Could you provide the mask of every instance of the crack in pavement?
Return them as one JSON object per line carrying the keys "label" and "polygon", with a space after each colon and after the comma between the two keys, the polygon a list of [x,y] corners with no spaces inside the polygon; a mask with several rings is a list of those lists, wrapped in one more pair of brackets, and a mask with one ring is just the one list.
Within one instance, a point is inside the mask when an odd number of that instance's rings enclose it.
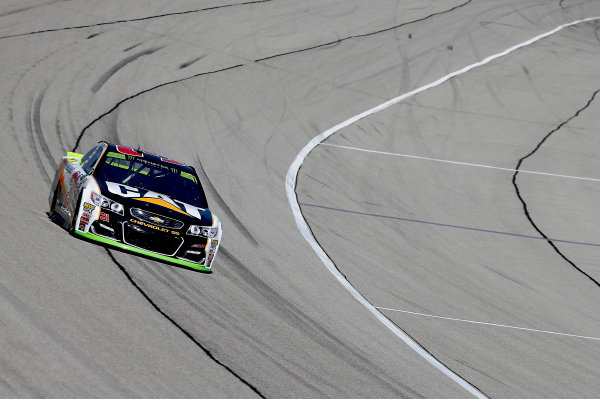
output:
{"label": "crack in pavement", "polygon": [[167,13],[144,17],[104,22],[92,24],[66,27],[60,28],[55,28],[10,35],[0,37],[0,40],[5,39],[26,36],[47,33],[87,28],[131,22],[135,22],[161,18],[166,17],[175,16],[198,13],[213,10],[260,3],[270,2],[274,0],[255,0],[253,1],[209,7],[198,9]]}
{"label": "crack in pavement", "polygon": [[127,271],[116,259],[108,248],[104,248],[106,252],[115,265],[118,267],[128,280],[138,291],[151,305],[159,313],[178,329],[198,347],[213,361],[222,367],[262,398],[266,398],[256,387],[247,381],[228,366],[219,360],[206,348],[189,332],[179,324],[157,305],[133,279],[131,275]]}
{"label": "crack in pavement", "polygon": [[78,137],[72,150],[71,151],[75,152],[79,146],[81,140],[86,131],[92,126],[99,121],[104,117],[110,114],[116,110],[119,106],[128,101],[141,95],[156,89],[169,85],[178,83],[198,77],[217,73],[241,67],[244,64],[238,64],[236,65],[227,67],[213,71],[203,72],[179,79],[159,84],[152,87],[144,90],[132,95],[125,98],[116,103],[112,108],[100,115],[95,119],[83,128]]}
{"label": "crack in pavement", "polygon": [[421,22],[439,15],[449,13],[457,9],[465,6],[472,2],[472,0],[468,0],[463,3],[446,10],[430,14],[424,17],[414,20],[409,21],[396,25],[371,32],[363,34],[350,35],[350,36],[325,43],[302,49],[287,52],[262,58],[254,60],[254,62],[259,62],[283,56],[302,52],[333,45],[352,39],[366,37],[389,31],[397,29],[417,22]]}
{"label": "crack in pavement", "polygon": [[564,126],[577,117],[592,104],[596,96],[600,91],[598,88],[592,95],[588,102],[573,115],[561,123],[547,134],[530,153],[526,155],[519,160],[515,169],[516,171],[512,178],[512,183],[516,191],[517,196],[522,204],[524,212],[530,223],[534,228],[548,243],[556,252],[561,257],[574,268],[593,282],[596,286],[600,287],[600,282],[579,267],[562,253],[555,244],[553,240],[546,235],[535,223],[529,211],[527,204],[521,194],[518,186],[516,180],[520,168],[523,161],[535,154],[552,134],[560,130]]}
{"label": "crack in pavement", "polygon": [[[254,386],[239,375],[232,369],[220,361],[193,336],[160,308],[138,284],[133,279],[124,266],[119,263],[114,257],[110,250],[106,249],[108,256],[121,271],[125,275],[128,280],[152,306],[157,311],[177,328],[206,354],[212,360],[223,367],[240,381],[247,386],[260,397],[265,398],[265,396]],[[100,115],[83,128],[78,136],[72,151],[76,151],[80,143],[82,138],[89,128],[106,116],[115,111],[119,106],[128,101],[158,88],[192,79],[200,76],[212,74],[238,68],[244,66],[244,63],[235,65],[212,71],[195,74],[188,77],[171,81],[156,85],[125,98],[116,103],[112,108]],[[4,39],[10,37],[30,35],[63,30],[84,28],[88,27],[136,21],[174,15],[179,15],[233,6],[233,5],[209,8],[162,15],[128,20],[108,22],[86,26],[70,27],[65,28],[41,31],[24,34],[2,37],[0,39]],[[369,36],[395,29],[410,24],[428,19],[438,15],[450,12],[458,8],[468,4],[473,0],[467,0],[466,2],[445,11],[434,13],[419,19],[407,22],[401,24],[365,34],[354,35],[332,42],[336,43],[353,38]],[[269,57],[255,60],[257,62],[302,51],[306,51],[331,44],[332,43],[325,44],[291,52],[284,53]],[[237,4],[238,5],[245,4],[262,3],[272,0],[260,0]]]}
{"label": "crack in pavement", "polygon": [[[335,41],[322,44],[298,50],[278,54],[263,58],[255,59],[254,62],[258,62],[291,54],[307,51],[337,43],[354,38],[365,37],[396,29],[407,25],[426,20],[435,16],[451,12],[459,8],[463,7],[472,2],[472,0],[467,1],[444,11],[433,13],[421,18],[390,27],[364,34],[352,35],[346,38],[339,39]],[[117,103],[109,110],[99,116],[85,127],[83,129],[77,139],[72,151],[76,150],[85,132],[95,123],[115,110],[123,103],[135,97],[161,87],[180,82],[204,75],[216,73],[245,66],[243,63],[213,71],[200,73],[184,78],[163,83],[144,90],[133,95],[123,99]],[[241,4],[247,4],[258,3],[273,0],[259,0]],[[227,6],[219,6],[206,9],[222,8]],[[190,13],[191,11],[181,13]]]}

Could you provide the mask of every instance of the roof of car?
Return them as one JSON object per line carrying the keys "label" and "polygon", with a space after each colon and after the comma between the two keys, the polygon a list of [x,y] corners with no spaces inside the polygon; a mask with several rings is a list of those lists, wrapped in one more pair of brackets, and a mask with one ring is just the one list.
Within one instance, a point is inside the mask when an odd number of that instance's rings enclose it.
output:
{"label": "roof of car", "polygon": [[185,167],[194,170],[194,168],[181,162],[173,160],[167,157],[148,152],[140,149],[134,149],[130,147],[125,146],[107,142],[108,146],[108,150],[112,152],[117,152],[122,154],[127,155],[142,157],[157,162],[173,164],[181,167]]}

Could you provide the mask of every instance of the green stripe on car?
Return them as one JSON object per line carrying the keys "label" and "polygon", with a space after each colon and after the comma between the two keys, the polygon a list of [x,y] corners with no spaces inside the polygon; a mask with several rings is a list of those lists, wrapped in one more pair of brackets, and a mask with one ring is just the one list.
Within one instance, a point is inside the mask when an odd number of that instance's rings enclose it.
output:
{"label": "green stripe on car", "polygon": [[162,255],[148,251],[99,236],[89,232],[85,233],[75,230],[74,233],[84,238],[100,242],[123,250],[141,254],[153,258],[162,260],[174,264],[205,272],[211,272],[211,269],[201,265],[181,259],[173,258],[168,256]]}

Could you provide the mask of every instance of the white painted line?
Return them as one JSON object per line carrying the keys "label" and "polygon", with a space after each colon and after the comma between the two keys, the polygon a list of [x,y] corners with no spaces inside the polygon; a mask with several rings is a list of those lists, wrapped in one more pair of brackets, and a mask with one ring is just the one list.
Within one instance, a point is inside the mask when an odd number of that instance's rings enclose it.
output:
{"label": "white painted line", "polygon": [[600,178],[592,178],[576,176],[558,174],[525,170],[500,167],[481,164],[470,163],[433,158],[404,154],[395,153],[380,151],[370,150],[354,147],[333,144],[325,143],[319,143],[319,145],[328,146],[351,150],[370,153],[415,159],[458,165],[492,169],[513,172],[525,173],[555,177],[591,181],[600,182]]}
{"label": "white painted line", "polygon": [[486,64],[494,60],[547,37],[567,27],[586,22],[600,19],[600,17],[592,17],[561,25],[552,30],[509,48],[497,54],[490,56],[479,62],[467,66],[457,71],[442,77],[431,83],[413,90],[354,116],[336,125],[313,138],[298,154],[289,168],[286,177],[286,194],[298,228],[305,239],[315,252],[332,275],[348,290],[350,294],[376,317],[384,325],[412,349],[440,371],[477,398],[487,398],[482,392],[448,368],[425,350],[413,339],[387,318],[361,295],[345,278],[317,242],[301,212],[295,192],[297,177],[300,168],[308,154],[319,144],[336,132],[350,125],[363,118],[385,109],[405,99],[431,88],[438,86],[454,77],[466,73],[472,69]]}
{"label": "white painted line", "polygon": [[600,341],[600,337],[596,337],[586,336],[564,333],[521,327],[506,325],[484,322],[462,319],[447,317],[433,315],[397,309],[388,308],[384,307],[376,307],[377,309],[403,313],[427,317],[432,318],[476,324],[497,327],[520,330],[532,332],[549,334],[561,336],[585,339],[590,340],[595,340]]}

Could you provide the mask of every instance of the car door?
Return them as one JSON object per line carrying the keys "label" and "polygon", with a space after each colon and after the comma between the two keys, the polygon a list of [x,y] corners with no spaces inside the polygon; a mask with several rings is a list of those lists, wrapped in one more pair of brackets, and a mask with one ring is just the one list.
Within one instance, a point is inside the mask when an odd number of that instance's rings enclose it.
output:
{"label": "car door", "polygon": [[61,207],[63,211],[67,214],[69,218],[73,218],[74,213],[78,212],[77,203],[82,186],[80,183],[88,176],[92,173],[107,146],[107,143],[99,143],[91,149],[82,157],[80,162],[68,162],[65,166],[64,173],[62,181],[63,191],[65,193],[64,200]]}

